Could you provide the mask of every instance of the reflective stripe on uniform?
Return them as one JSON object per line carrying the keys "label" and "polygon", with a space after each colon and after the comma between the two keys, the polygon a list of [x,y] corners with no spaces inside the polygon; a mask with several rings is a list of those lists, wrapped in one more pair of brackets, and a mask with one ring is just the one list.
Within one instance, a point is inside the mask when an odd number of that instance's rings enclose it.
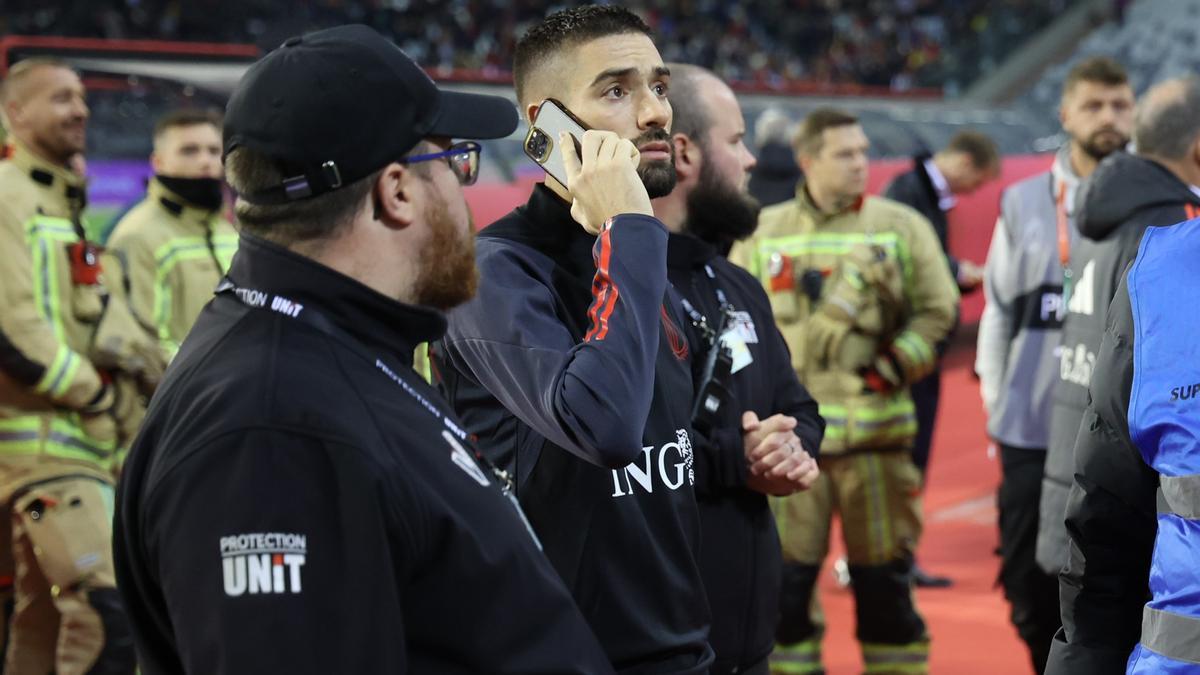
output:
{"label": "reflective stripe on uniform", "polygon": [[850,417],[849,410],[845,405],[819,404],[819,413],[826,421],[825,437],[831,440],[844,441],[853,447],[873,442],[902,439],[916,433],[916,422],[915,407],[906,392],[880,407],[855,407],[854,412],[854,433],[852,438],[847,438],[847,429]]}
{"label": "reflective stripe on uniform", "polygon": [[888,512],[888,507],[884,471],[880,457],[876,454],[865,454],[858,457],[859,475],[863,477],[863,481],[868,519],[867,524],[868,534],[867,538],[868,556],[869,561],[876,564],[888,562],[892,552],[890,518]]}
{"label": "reflective stripe on uniform", "polygon": [[61,344],[66,343],[65,327],[62,320],[61,294],[58,286],[60,258],[52,246],[52,242],[77,243],[79,239],[72,223],[68,219],[43,216],[37,216],[26,222],[26,237],[31,249],[33,266],[35,271],[34,286],[35,303],[42,317],[50,323],[56,340]]}
{"label": "reflective stripe on uniform", "polygon": [[40,454],[44,452],[54,456],[104,463],[113,455],[115,444],[99,442],[89,437],[78,427],[60,416],[50,417],[49,430],[45,428],[46,418],[38,416],[23,416],[0,419],[0,454]]}
{"label": "reflective stripe on uniform", "polygon": [[866,244],[880,246],[895,254],[900,265],[902,274],[905,279],[912,279],[912,260],[906,243],[895,231],[870,234],[849,232],[817,232],[787,236],[766,238],[760,241],[752,263],[754,273],[761,279],[761,271],[766,269],[766,261],[776,252],[791,256],[811,254],[845,255],[855,246]]}
{"label": "reflective stripe on uniform", "polygon": [[907,358],[909,362],[909,368],[914,372],[907,375],[918,377],[923,376],[925,372],[931,369],[936,359],[936,355],[932,346],[923,338],[912,330],[905,330],[894,339],[893,343]]}
{"label": "reflective stripe on uniform", "polygon": [[1200,520],[1200,473],[1181,476],[1160,476],[1160,513],[1170,513],[1186,519],[1195,520]]}
{"label": "reflective stripe on uniform", "polygon": [[1200,665],[1200,619],[1162,610],[1155,609],[1148,606],[1144,608],[1141,638],[1140,642],[1146,648],[1171,659]]}
{"label": "reflective stripe on uniform", "polygon": [[[207,240],[202,237],[177,238],[158,248],[154,253],[155,265],[155,297],[154,320],[160,340],[168,342],[177,337],[170,334],[169,325],[171,319],[172,287],[169,276],[180,261],[200,259],[210,260],[215,252],[222,271],[227,270],[237,247],[237,235],[214,235],[211,252]],[[174,352],[179,348],[176,343]]]}
{"label": "reflective stripe on uniform", "polygon": [[56,353],[54,360],[46,370],[42,378],[35,386],[35,391],[41,394],[47,394],[53,397],[62,396],[66,392],[74,378],[82,362],[81,358],[64,345],[60,345]]}
{"label": "reflective stripe on uniform", "polygon": [[870,643],[861,644],[864,663],[864,673],[904,673],[923,674],[928,672],[929,642],[918,642],[901,645]]}
{"label": "reflective stripe on uniform", "polygon": [[822,672],[823,668],[821,661],[821,646],[819,640],[813,639],[790,645],[777,644],[769,660],[771,673],[783,675],[795,675]]}

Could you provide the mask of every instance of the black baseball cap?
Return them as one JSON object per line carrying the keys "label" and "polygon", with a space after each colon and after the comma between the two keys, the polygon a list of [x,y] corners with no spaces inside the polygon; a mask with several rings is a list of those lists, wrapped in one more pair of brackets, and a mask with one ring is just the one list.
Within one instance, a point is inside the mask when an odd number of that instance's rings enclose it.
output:
{"label": "black baseball cap", "polygon": [[519,118],[514,104],[502,97],[441,90],[413,60],[390,41],[365,25],[345,25],[291,38],[247,69],[228,102],[223,127],[225,155],[242,146],[279,162],[287,178],[278,186],[241,197],[254,204],[280,204],[315,196],[355,182],[403,156],[427,136],[486,139],[506,137],[516,129]]}

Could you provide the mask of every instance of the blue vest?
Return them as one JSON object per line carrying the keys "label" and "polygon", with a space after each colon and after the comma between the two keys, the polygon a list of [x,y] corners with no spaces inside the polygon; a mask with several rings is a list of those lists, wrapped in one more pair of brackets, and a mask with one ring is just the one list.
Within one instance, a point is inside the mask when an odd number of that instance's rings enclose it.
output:
{"label": "blue vest", "polygon": [[1144,608],[1141,641],[1134,650],[1127,665],[1128,674],[1194,674],[1200,672],[1200,306],[1200,275],[1195,270],[1200,261],[1200,218],[1167,228],[1151,227],[1146,231],[1127,281],[1134,320],[1134,371],[1128,417],[1131,438],[1147,464],[1160,474],[1158,527],[1149,579],[1152,600]]}

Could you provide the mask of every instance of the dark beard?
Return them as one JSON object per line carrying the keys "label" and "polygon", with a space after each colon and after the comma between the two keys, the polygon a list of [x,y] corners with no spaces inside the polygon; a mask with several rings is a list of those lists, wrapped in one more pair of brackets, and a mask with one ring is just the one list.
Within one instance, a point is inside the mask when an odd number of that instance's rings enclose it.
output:
{"label": "dark beard", "polygon": [[756,229],[761,205],[754,197],[723,182],[709,163],[702,163],[696,187],[687,196],[687,219],[684,230],[726,253],[735,242],[749,237]]}
{"label": "dark beard", "polygon": [[458,227],[449,214],[443,202],[437,201],[429,208],[428,215],[431,231],[431,237],[420,257],[418,273],[413,294],[415,304],[426,306],[444,311],[465,303],[475,295],[478,283],[478,271],[475,263],[474,240],[474,224],[470,221],[468,235],[464,238],[458,234]]}
{"label": "dark beard", "polygon": [[670,134],[662,128],[654,128],[636,138],[633,142],[635,146],[640,147],[645,143],[660,141],[667,144],[670,160],[649,162],[640,166],[637,170],[650,198],[654,199],[665,196],[671,193],[676,185],[677,177],[674,163],[675,153]]}
{"label": "dark beard", "polygon": [[1116,151],[1121,150],[1126,147],[1129,141],[1128,137],[1122,135],[1117,132],[1113,132],[1118,138],[1118,142],[1110,147],[1107,143],[1103,143],[1099,140],[1102,132],[1097,132],[1086,139],[1079,144],[1081,149],[1092,158],[1096,160],[1101,160]]}

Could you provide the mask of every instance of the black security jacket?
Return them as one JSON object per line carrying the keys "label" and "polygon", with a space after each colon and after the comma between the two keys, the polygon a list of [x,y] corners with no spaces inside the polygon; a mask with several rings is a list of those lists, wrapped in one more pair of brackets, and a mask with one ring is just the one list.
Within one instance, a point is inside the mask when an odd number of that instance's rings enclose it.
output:
{"label": "black security jacket", "polygon": [[[724,402],[713,430],[696,436],[697,495],[702,531],[701,569],[714,618],[710,640],[717,655],[712,674],[733,673],[762,660],[773,649],[778,613],[782,558],[777,530],[765,495],[747,489],[748,463],[745,457],[741,421],[743,411],[754,411],[761,420],[779,413],[797,418],[796,432],[806,450],[816,458],[825,430],[817,405],[792,370],[789,350],[775,324],[768,298],[759,282],[746,271],[728,262],[713,246],[687,234],[672,234],[669,241],[668,272],[673,287],[713,326],[719,315],[718,288],[732,306],[753,361],[731,376],[729,401]],[[709,344],[689,319],[686,330],[698,383]]]}
{"label": "black security jacket", "polygon": [[588,235],[571,217],[568,205],[542,185],[525,204],[481,232],[476,246],[481,290],[473,301],[451,312],[446,340],[434,349],[435,378],[486,454],[516,474],[518,495],[550,559],[563,578],[618,671],[633,673],[703,673],[713,658],[708,642],[709,612],[696,559],[700,543],[690,416],[692,388],[686,339],[666,281],[667,230],[656,218],[638,215],[618,215],[600,237]]}
{"label": "black security jacket", "polygon": [[1076,225],[1081,235],[1070,252],[1072,282],[1062,332],[1058,381],[1055,385],[1050,423],[1050,438],[1044,476],[1038,559],[1053,573],[1058,571],[1053,564],[1065,559],[1067,531],[1062,519],[1068,492],[1074,480],[1074,451],[1088,401],[1088,389],[1106,325],[1106,312],[1128,265],[1135,258],[1146,227],[1175,225],[1200,213],[1200,196],[1161,164],[1132,154],[1116,153],[1106,158],[1083,185],[1077,198]]}
{"label": "black security jacket", "polygon": [[927,154],[913,157],[913,169],[896,177],[884,190],[884,196],[912,207],[928,219],[935,231],[945,254],[953,276],[957,278],[959,263],[956,257],[950,254],[948,246],[948,216],[939,205],[939,196],[936,188],[923,163],[931,157]]}
{"label": "black security jacket", "polygon": [[487,467],[474,461],[472,446],[437,393],[410,369],[413,347],[444,332],[444,318],[432,310],[399,304],[320,264],[245,235],[228,277],[242,290],[217,296],[203,311],[160,386],[124,470],[117,498],[114,551],[118,584],[134,629],[142,673],[589,673],[609,671],[608,661],[566,590]]}

